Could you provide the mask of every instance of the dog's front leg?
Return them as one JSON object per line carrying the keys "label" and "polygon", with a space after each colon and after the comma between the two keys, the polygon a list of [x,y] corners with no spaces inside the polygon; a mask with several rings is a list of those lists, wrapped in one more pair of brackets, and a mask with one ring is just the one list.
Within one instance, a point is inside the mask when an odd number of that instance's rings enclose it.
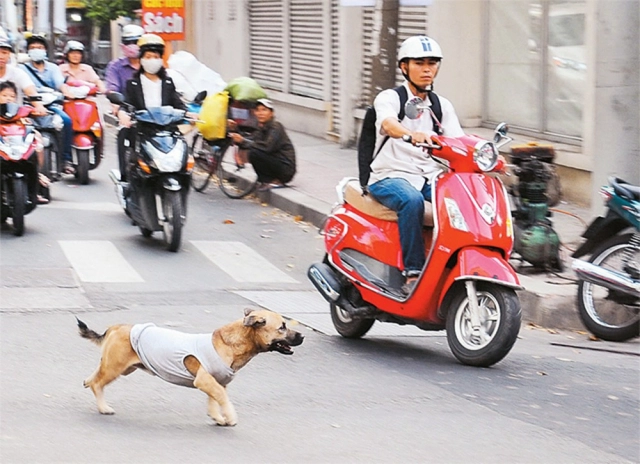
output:
{"label": "dog's front leg", "polygon": [[233,406],[229,399],[225,388],[218,383],[201,365],[196,374],[194,382],[194,386],[205,393],[209,396],[208,405],[208,415],[219,425],[233,426],[237,424],[237,415]]}

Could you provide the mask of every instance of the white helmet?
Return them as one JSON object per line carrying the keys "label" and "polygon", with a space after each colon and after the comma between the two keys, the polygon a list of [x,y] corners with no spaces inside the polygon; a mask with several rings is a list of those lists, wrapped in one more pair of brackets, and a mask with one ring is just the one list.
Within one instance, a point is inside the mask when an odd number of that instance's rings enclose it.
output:
{"label": "white helmet", "polygon": [[401,45],[398,54],[398,65],[403,60],[413,58],[431,58],[442,59],[443,57],[441,49],[438,43],[434,40],[426,36],[413,36],[406,39]]}
{"label": "white helmet", "polygon": [[83,44],[80,42],[75,40],[71,40],[66,43],[66,44],[64,48],[63,53],[65,56],[71,51],[77,51],[84,52],[85,48]]}
{"label": "white helmet", "polygon": [[136,44],[138,40],[145,33],[144,29],[140,26],[133,24],[129,24],[122,27],[121,42],[125,44]]}

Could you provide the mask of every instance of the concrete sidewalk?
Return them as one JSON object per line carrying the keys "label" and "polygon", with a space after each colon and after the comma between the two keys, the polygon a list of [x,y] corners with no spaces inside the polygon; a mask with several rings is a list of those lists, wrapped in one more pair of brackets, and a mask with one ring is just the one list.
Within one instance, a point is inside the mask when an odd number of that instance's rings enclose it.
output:
{"label": "concrete sidewalk", "polygon": [[[264,202],[297,216],[319,228],[337,200],[335,185],[344,177],[358,177],[357,154],[355,149],[341,149],[338,144],[304,134],[290,131],[289,135],[296,148],[298,168],[297,174],[288,187],[259,193],[259,198]],[[575,282],[575,275],[570,269],[571,260],[570,254],[581,241],[580,236],[592,218],[589,208],[562,202],[554,208],[553,223],[562,243],[561,256],[566,269],[559,274],[534,270],[531,266],[516,259],[512,260],[525,290],[518,292],[522,302],[524,320],[545,327],[562,329],[585,330],[578,316],[576,305],[577,286]],[[491,138],[491,131],[479,129],[472,132]]]}

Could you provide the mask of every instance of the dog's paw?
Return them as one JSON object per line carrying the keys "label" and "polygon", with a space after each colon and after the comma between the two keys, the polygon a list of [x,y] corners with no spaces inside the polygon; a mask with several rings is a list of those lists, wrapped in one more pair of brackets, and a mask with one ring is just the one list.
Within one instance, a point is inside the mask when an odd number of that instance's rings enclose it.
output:
{"label": "dog's paw", "polygon": [[222,407],[222,412],[226,421],[226,425],[230,426],[234,426],[236,425],[238,420],[237,418],[237,414],[235,410],[235,409],[231,403]]}
{"label": "dog's paw", "polygon": [[99,408],[99,412],[104,415],[111,415],[115,414],[115,410],[109,406],[104,406]]}

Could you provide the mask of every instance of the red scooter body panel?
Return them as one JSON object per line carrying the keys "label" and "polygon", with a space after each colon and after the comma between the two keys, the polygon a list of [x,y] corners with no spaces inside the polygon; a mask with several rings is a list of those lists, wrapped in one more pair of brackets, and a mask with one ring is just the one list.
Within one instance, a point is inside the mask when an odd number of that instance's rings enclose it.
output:
{"label": "red scooter body panel", "polygon": [[100,121],[99,113],[96,103],[91,100],[78,99],[76,100],[66,100],[63,105],[64,111],[68,114],[72,121],[72,128],[74,132],[86,132],[90,131],[93,124]]}
{"label": "red scooter body panel", "polygon": [[[381,310],[404,318],[436,324],[445,324],[438,314],[439,305],[456,278],[463,276],[482,277],[504,282],[510,286],[518,286],[517,278],[507,262],[513,246],[511,217],[505,190],[500,181],[485,174],[449,172],[441,175],[436,181],[434,191],[434,216],[433,243],[425,242],[428,258],[428,262],[419,282],[410,298],[403,301],[388,294],[363,279],[356,270],[344,265],[338,256],[341,250],[351,248],[401,270],[403,266],[397,223],[377,219],[360,212],[347,203],[335,209],[325,225],[325,239],[330,261],[338,269],[357,285],[363,299]],[[425,233],[425,239],[431,234]]]}

